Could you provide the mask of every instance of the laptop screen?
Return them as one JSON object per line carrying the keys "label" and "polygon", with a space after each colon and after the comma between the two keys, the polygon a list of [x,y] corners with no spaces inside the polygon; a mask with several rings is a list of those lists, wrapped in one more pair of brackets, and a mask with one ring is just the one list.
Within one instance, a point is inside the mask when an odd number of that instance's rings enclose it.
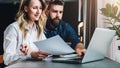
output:
{"label": "laptop screen", "polygon": [[88,47],[85,55],[82,61],[82,63],[96,60],[103,59],[105,56],[111,43],[113,38],[115,34],[115,31],[113,30],[102,28],[96,28],[91,39]]}

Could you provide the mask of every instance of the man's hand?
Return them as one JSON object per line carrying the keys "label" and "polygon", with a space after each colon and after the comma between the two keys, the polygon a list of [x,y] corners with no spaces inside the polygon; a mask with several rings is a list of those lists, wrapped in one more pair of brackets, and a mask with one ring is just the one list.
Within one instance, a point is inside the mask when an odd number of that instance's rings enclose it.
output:
{"label": "man's hand", "polygon": [[85,54],[86,50],[83,44],[82,43],[78,43],[75,48],[75,50],[78,55],[79,56],[83,56],[81,55]]}

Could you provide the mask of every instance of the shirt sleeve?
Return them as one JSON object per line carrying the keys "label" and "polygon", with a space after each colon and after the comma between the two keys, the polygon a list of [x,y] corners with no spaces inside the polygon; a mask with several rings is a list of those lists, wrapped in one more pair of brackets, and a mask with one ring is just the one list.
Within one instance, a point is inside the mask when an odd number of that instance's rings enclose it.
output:
{"label": "shirt sleeve", "polygon": [[4,40],[3,44],[4,50],[4,56],[3,57],[5,65],[8,65],[13,63],[19,60],[20,59],[24,59],[27,57],[25,56],[20,52],[18,51],[20,51],[19,48],[17,38],[17,32],[14,26],[13,25],[9,25],[4,32]]}
{"label": "shirt sleeve", "polygon": [[74,29],[68,24],[66,24],[66,31],[68,38],[69,36],[69,40],[71,43],[71,47],[74,49],[77,43],[81,42],[80,41]]}
{"label": "shirt sleeve", "polygon": [[17,35],[15,30],[11,25],[7,27],[4,33],[4,41],[3,45],[4,49],[4,63],[7,65],[16,60],[19,58],[17,52],[16,54],[17,43],[17,39],[16,41]]}

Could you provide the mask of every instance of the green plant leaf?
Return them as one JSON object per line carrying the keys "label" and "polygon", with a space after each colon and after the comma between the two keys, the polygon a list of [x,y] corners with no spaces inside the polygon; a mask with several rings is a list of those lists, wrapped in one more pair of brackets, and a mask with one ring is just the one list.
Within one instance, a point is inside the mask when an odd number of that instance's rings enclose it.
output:
{"label": "green plant leaf", "polygon": [[107,9],[111,9],[111,4],[109,3],[107,3],[106,6]]}
{"label": "green plant leaf", "polygon": [[117,16],[119,19],[120,17],[120,11]]}
{"label": "green plant leaf", "polygon": [[107,8],[101,8],[100,10],[103,12],[101,14],[107,17],[110,17],[110,13]]}
{"label": "green plant leaf", "polygon": [[[120,22],[120,11],[118,9],[119,6],[118,6],[114,4],[107,3],[106,6],[100,9],[102,15],[106,17],[105,19],[104,17],[105,22],[103,23],[106,23],[112,26],[108,27],[107,28],[117,31],[116,32],[116,34],[119,38],[120,40],[120,25],[116,25],[115,26],[116,22]],[[120,0],[119,1],[119,2],[117,2],[120,6],[120,1]]]}
{"label": "green plant leaf", "polygon": [[116,30],[112,27],[106,27],[112,30]]}
{"label": "green plant leaf", "polygon": [[118,7],[113,5],[111,9],[111,10],[114,16],[115,14],[115,17],[118,11]]}

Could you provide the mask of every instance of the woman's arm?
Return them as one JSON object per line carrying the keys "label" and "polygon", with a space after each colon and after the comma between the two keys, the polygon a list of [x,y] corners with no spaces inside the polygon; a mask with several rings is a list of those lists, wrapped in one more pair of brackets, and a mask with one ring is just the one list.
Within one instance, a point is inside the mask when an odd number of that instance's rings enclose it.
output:
{"label": "woman's arm", "polygon": [[16,51],[18,45],[17,44],[17,33],[15,29],[12,25],[11,25],[7,27],[4,33],[4,41],[3,45],[4,49],[4,55],[3,60],[4,58],[4,63],[7,65],[13,62],[14,61],[18,60],[19,58],[19,54],[17,53],[17,49]]}

